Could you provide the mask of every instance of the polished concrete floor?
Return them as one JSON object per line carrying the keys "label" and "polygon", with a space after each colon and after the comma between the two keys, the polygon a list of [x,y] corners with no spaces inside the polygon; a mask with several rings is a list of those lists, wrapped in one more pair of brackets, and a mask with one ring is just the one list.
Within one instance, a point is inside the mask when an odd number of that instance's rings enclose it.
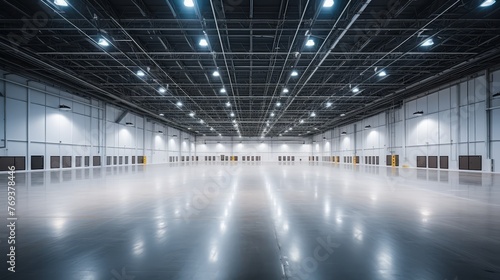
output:
{"label": "polished concrete floor", "polygon": [[[16,178],[18,208],[16,273],[7,272],[7,227],[0,226],[0,244],[2,264],[1,279],[79,279],[149,279],[386,279],[425,280],[500,279],[500,175],[345,165],[297,163],[293,164],[263,163],[192,163],[188,164],[135,166],[25,173],[18,173]],[[6,188],[0,188],[1,221],[6,224]],[[0,181],[7,182],[6,174],[1,174]]]}

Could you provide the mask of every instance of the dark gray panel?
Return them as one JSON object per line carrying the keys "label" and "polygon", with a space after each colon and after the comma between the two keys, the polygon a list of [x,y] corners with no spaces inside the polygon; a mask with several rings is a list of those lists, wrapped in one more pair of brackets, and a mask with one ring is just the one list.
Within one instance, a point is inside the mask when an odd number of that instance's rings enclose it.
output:
{"label": "dark gray panel", "polygon": [[51,156],[50,159],[50,168],[60,168],[60,156]]}
{"label": "dark gray panel", "polygon": [[440,156],[440,168],[443,169],[448,169],[449,167],[449,160],[448,156]]}
{"label": "dark gray panel", "polygon": [[417,161],[416,159],[417,165],[417,167],[422,168],[426,168],[427,166],[427,160],[426,156],[417,156]]}
{"label": "dark gray panel", "polygon": [[9,170],[9,166],[15,166],[15,162],[14,157],[0,157],[0,171],[7,171]]}
{"label": "dark gray panel", "polygon": [[482,170],[482,156],[469,156],[469,170],[473,170],[480,171]]}
{"label": "dark gray panel", "polygon": [[26,168],[26,158],[24,157],[14,157],[14,165],[17,171],[18,170],[25,170]]}
{"label": "dark gray panel", "polygon": [[462,170],[469,170],[469,157],[467,156],[459,156],[459,169]]}
{"label": "dark gray panel", "polygon": [[44,156],[31,156],[31,170],[37,170],[44,169]]}
{"label": "dark gray panel", "polygon": [[82,165],[82,156],[75,156],[75,167],[81,167]]}
{"label": "dark gray panel", "polygon": [[99,156],[93,156],[93,166],[101,166],[101,157]]}
{"label": "dark gray panel", "polygon": [[436,156],[429,156],[428,159],[428,167],[431,168],[438,168],[438,157]]}
{"label": "dark gray panel", "polygon": [[70,156],[63,156],[62,159],[62,167],[65,168],[71,168],[72,166],[72,157]]}

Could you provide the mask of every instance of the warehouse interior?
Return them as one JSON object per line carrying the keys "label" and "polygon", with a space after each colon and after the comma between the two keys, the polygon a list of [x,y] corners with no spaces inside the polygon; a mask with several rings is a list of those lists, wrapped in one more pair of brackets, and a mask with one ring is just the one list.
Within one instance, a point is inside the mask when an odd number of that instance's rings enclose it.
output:
{"label": "warehouse interior", "polygon": [[[500,195],[500,5],[494,0],[423,0],[419,1],[345,0],[125,0],[1,0],[0,19],[0,174],[2,203],[15,200],[17,212],[15,272],[8,270],[11,232],[5,226],[0,231],[0,248],[5,258],[1,279],[106,279],[499,279]],[[9,213],[6,209],[0,216],[7,222]],[[15,191],[9,187],[8,180],[15,180]]]}

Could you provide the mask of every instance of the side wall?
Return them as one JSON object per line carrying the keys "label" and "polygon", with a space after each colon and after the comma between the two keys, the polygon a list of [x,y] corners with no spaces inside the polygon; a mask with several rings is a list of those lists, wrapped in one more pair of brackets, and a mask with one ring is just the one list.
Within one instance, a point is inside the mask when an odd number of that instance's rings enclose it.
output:
{"label": "side wall", "polygon": [[[194,136],[149,120],[142,116],[128,112],[123,119],[117,123],[124,110],[97,100],[84,98],[14,75],[0,72],[0,96],[2,108],[7,114],[1,114],[0,136],[0,157],[26,157],[25,164],[27,171],[31,166],[31,156],[44,156],[44,169],[50,169],[52,156],[60,156],[62,168],[62,156],[71,157],[71,167],[75,167],[80,159],[82,168],[86,165],[84,158],[89,157],[88,166],[94,166],[92,157],[100,157],[101,165],[109,165],[132,164],[132,156],[136,157],[136,165],[138,156],[146,156],[147,163],[158,163],[169,162],[170,157],[176,157],[179,162],[181,157],[194,155]],[[58,108],[62,104],[72,107],[70,111],[63,111]],[[134,126],[126,126],[126,122],[131,122]],[[172,138],[168,135],[177,135],[177,138]]]}
{"label": "side wall", "polygon": [[[412,167],[417,167],[417,155],[426,157],[433,156],[448,156],[449,168],[455,170],[459,169],[460,156],[482,156],[482,170],[500,172],[500,113],[500,96],[492,97],[500,91],[500,71],[490,72],[488,80],[484,72],[442,87],[405,101],[401,108],[390,108],[385,112],[347,126],[336,128],[325,133],[314,137],[313,151],[315,155],[328,156],[360,156],[360,164],[368,164],[366,156],[379,156],[381,165],[386,165],[386,156],[393,154],[400,156],[400,166],[405,165]],[[422,116],[413,115],[419,111],[424,112]]]}
{"label": "side wall", "polygon": [[309,156],[312,156],[311,145],[311,141],[300,137],[286,137],[272,138],[244,137],[240,138],[236,137],[198,137],[196,143],[196,154],[200,156],[199,161],[205,161],[205,156],[215,157],[216,161],[220,161],[222,155],[227,156],[238,156],[238,161],[242,161],[242,156],[260,156],[261,161],[278,161],[279,157],[294,157],[294,161],[308,161]]}

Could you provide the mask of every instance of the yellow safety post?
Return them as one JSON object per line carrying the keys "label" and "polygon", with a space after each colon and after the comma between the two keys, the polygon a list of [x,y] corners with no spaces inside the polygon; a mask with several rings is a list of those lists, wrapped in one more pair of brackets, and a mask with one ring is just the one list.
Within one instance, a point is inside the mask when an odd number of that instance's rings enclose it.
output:
{"label": "yellow safety post", "polygon": [[145,156],[143,156],[143,164],[146,164],[147,162],[147,157]]}
{"label": "yellow safety post", "polygon": [[396,155],[392,155],[391,158],[391,165],[392,167],[396,167]]}

